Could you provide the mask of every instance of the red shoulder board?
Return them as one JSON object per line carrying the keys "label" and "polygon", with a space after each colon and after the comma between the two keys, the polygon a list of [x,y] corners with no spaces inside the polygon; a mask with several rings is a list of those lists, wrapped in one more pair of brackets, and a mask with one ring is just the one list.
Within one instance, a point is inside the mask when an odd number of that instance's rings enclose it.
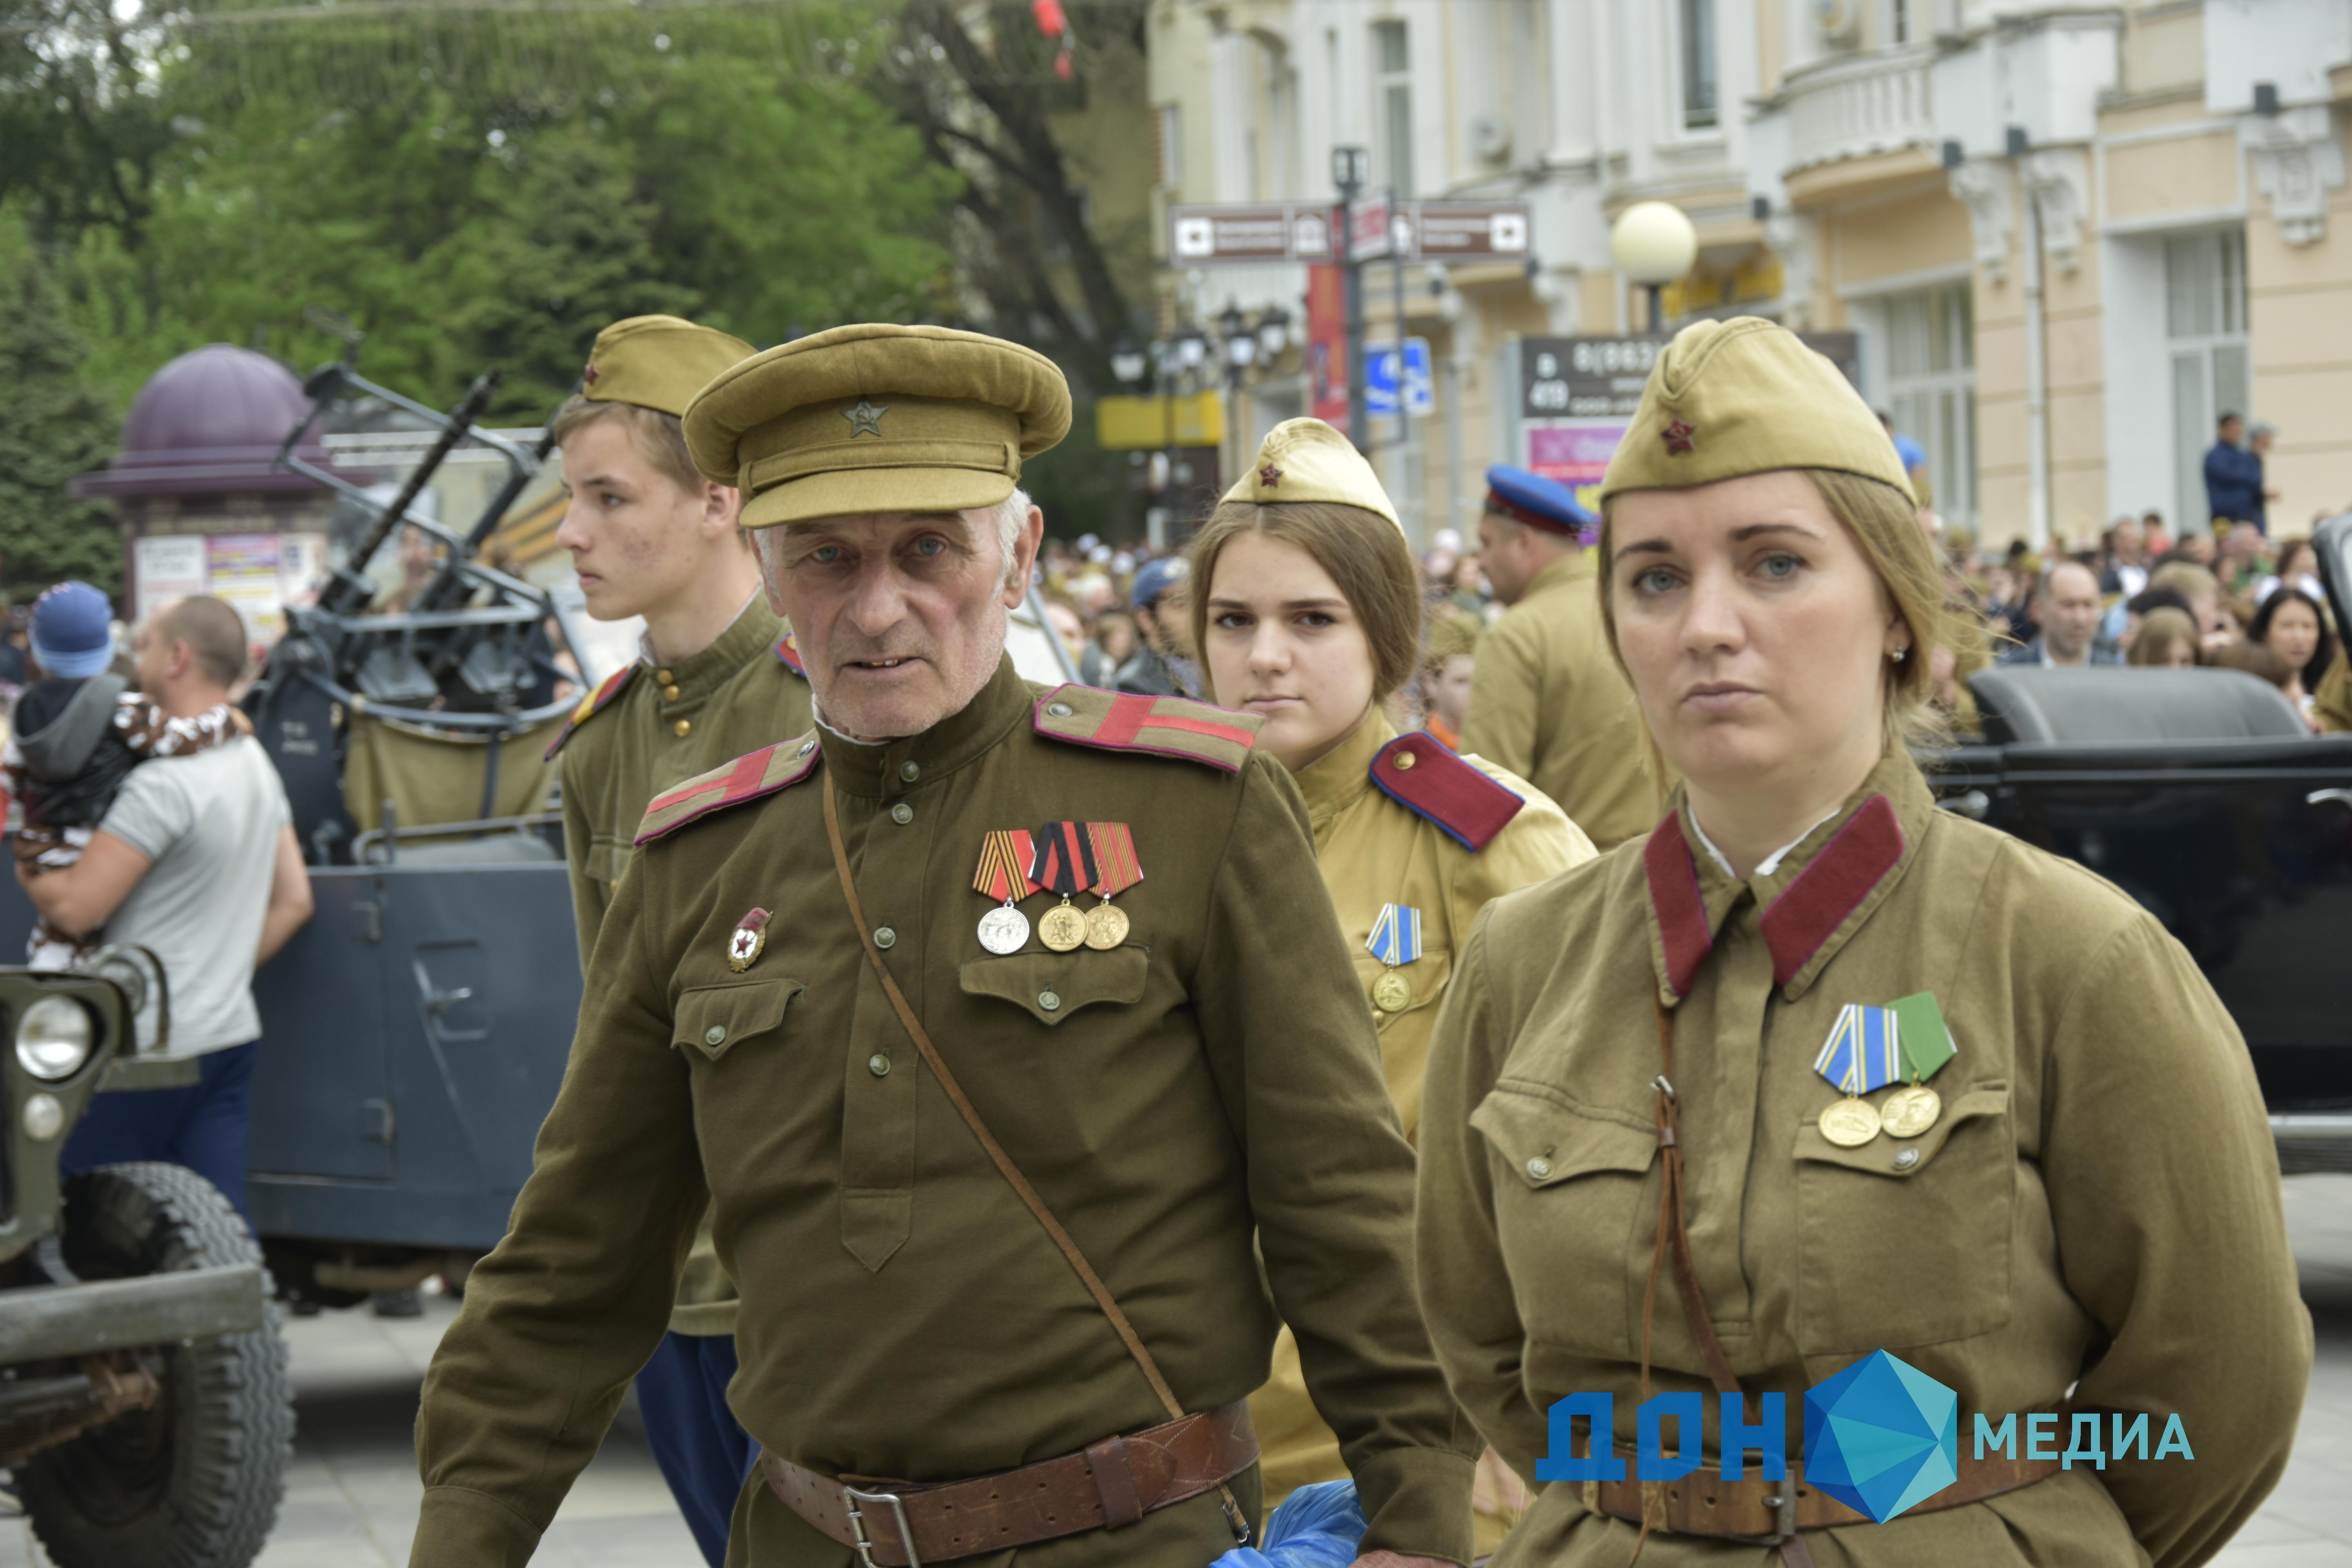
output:
{"label": "red shoulder board", "polygon": [[783,637],[775,644],[773,651],[777,659],[794,674],[805,679],[806,672],[802,658],[797,649],[794,634],[788,627]]}
{"label": "red shoulder board", "polygon": [[552,761],[579,727],[617,698],[640,668],[639,663],[632,662],[613,674],[581,701],[543,755],[543,761]]}
{"label": "red shoulder board", "polygon": [[1428,820],[1473,853],[1482,850],[1525,805],[1522,798],[1424,732],[1417,731],[1393,740],[1376,754],[1369,773],[1372,783],[1393,800]]}
{"label": "red shoulder board", "polygon": [[1120,693],[1067,683],[1038,698],[1032,718],[1035,732],[1049,739],[1104,750],[1156,754],[1184,759],[1232,773],[1240,772],[1254,743],[1262,719],[1183,698]]}
{"label": "red shoulder board", "polygon": [[808,735],[756,751],[720,767],[693,777],[651,799],[634,844],[640,847],[725,808],[775,794],[810,777],[823,758],[813,731]]}

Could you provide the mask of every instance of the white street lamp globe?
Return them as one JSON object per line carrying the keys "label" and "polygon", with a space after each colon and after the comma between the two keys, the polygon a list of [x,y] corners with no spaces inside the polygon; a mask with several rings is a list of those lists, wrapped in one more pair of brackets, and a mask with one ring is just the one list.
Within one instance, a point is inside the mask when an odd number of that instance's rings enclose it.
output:
{"label": "white street lamp globe", "polygon": [[1677,281],[1688,272],[1697,258],[1697,237],[1692,223],[1681,209],[1666,202],[1644,201],[1627,208],[1616,220],[1611,235],[1612,258],[1620,271],[1634,285],[1661,286]]}

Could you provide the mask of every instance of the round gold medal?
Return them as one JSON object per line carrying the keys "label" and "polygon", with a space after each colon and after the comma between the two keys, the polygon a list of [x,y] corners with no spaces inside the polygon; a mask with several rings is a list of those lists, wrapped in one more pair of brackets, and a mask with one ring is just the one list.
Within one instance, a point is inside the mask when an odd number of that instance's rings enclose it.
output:
{"label": "round gold medal", "polygon": [[1400,1013],[1412,1004],[1412,993],[1410,982],[1397,969],[1388,968],[1375,982],[1371,990],[1371,998],[1376,1007],[1385,1012]]}
{"label": "round gold medal", "polygon": [[1877,1137],[1881,1130],[1881,1119],[1876,1110],[1867,1101],[1850,1097],[1835,1101],[1820,1113],[1818,1124],[1822,1136],[1839,1147],[1853,1148],[1867,1144]]}
{"label": "round gold medal", "polygon": [[1087,941],[1088,931],[1086,916],[1072,904],[1063,903],[1046,911],[1039,920],[1037,929],[1038,937],[1047,948],[1057,952],[1066,952],[1075,950]]}
{"label": "round gold medal", "polygon": [[1097,951],[1109,951],[1121,945],[1127,939],[1130,927],[1129,917],[1112,902],[1104,901],[1087,910],[1085,915],[1086,931],[1085,943],[1088,948]]}
{"label": "round gold medal", "polygon": [[1885,1133],[1898,1139],[1915,1138],[1930,1130],[1939,1119],[1941,1108],[1940,1099],[1935,1090],[1921,1083],[1895,1090],[1879,1107],[1879,1115]]}

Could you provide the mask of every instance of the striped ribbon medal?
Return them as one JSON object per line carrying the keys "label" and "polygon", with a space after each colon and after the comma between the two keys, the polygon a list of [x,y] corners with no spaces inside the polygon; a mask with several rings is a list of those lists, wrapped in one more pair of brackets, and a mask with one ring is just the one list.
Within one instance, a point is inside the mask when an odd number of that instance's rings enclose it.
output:
{"label": "striped ribbon medal", "polygon": [[1892,1009],[1849,1004],[1841,1007],[1835,1026],[1814,1064],[1814,1070],[1846,1095],[1821,1112],[1818,1124],[1823,1138],[1842,1147],[1859,1147],[1874,1141],[1883,1129],[1878,1109],[1859,1097],[1901,1080],[1900,1025]]}
{"label": "striped ribbon medal", "polygon": [[1039,919],[1039,938],[1052,952],[1067,952],[1084,944],[1087,935],[1087,917],[1070,902],[1076,894],[1093,886],[1097,878],[1093,839],[1082,822],[1062,821],[1047,824],[1034,832],[1034,852],[1028,873],[1031,880],[1045,890],[1060,894],[1064,901]]}
{"label": "striped ribbon medal", "polygon": [[1110,951],[1124,943],[1129,932],[1129,917],[1111,901],[1118,894],[1143,880],[1129,826],[1123,823],[1090,822],[1085,825],[1093,852],[1097,875],[1089,889],[1102,900],[1086,913],[1086,946],[1096,951]]}
{"label": "striped ribbon medal", "polygon": [[1412,988],[1401,968],[1416,961],[1422,954],[1422,915],[1417,908],[1390,903],[1383,905],[1365,945],[1386,967],[1372,987],[1371,999],[1376,1008],[1385,1013],[1401,1013],[1412,1004]]}
{"label": "striped ribbon medal", "polygon": [[986,833],[973,889],[998,902],[980,920],[978,936],[985,950],[1003,956],[1018,951],[1029,941],[1029,921],[1017,907],[1018,900],[1039,889],[1026,873],[1033,858],[1031,834],[1022,830],[1003,830]]}
{"label": "striped ribbon medal", "polygon": [[1941,1097],[1925,1083],[1958,1053],[1933,993],[1921,993],[1889,1003],[1887,1010],[1897,1022],[1902,1070],[1911,1081],[1887,1097],[1879,1109],[1885,1131],[1896,1139],[1915,1138],[1929,1131],[1941,1117]]}

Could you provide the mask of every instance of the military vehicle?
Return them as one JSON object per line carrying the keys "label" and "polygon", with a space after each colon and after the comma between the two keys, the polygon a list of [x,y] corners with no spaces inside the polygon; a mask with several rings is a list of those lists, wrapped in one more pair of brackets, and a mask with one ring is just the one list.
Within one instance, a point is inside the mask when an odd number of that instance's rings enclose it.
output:
{"label": "military vehicle", "polygon": [[109,949],[68,973],[0,967],[0,1024],[10,1042],[0,1060],[0,1174],[6,1198],[0,1224],[0,1456],[32,1527],[57,1568],[241,1568],[260,1552],[281,1500],[293,1427],[285,1350],[257,1247],[226,1198],[200,1176],[177,1165],[134,1162],[59,1177],[64,1142],[100,1093],[174,1087],[195,1080],[196,1065],[151,1054],[169,1018],[158,969],[140,950]]}

